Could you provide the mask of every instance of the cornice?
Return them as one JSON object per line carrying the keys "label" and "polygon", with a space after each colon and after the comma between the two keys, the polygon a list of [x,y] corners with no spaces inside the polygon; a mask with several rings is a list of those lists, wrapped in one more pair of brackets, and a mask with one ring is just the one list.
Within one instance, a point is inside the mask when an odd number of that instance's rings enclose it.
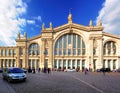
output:
{"label": "cornice", "polygon": [[103,32],[103,36],[108,36],[113,38],[120,39],[120,36],[115,35],[105,32]]}
{"label": "cornice", "polygon": [[28,38],[27,41],[29,41],[41,38],[41,35],[37,35],[39,36],[35,36],[31,38]]}
{"label": "cornice", "polygon": [[2,48],[17,48],[17,46],[0,46],[0,50]]}

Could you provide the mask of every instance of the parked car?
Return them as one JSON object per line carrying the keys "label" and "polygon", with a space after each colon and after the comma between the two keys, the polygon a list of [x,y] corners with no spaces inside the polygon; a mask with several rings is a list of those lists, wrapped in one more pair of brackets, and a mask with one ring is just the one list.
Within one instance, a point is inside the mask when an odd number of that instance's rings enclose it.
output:
{"label": "parked car", "polygon": [[76,69],[67,69],[67,72],[76,72]]}
{"label": "parked car", "polygon": [[97,69],[97,72],[104,72],[102,71],[106,72],[110,72],[111,71],[110,68],[100,68],[102,69]]}
{"label": "parked car", "polygon": [[0,68],[0,73],[4,72],[3,71],[3,68]]}
{"label": "parked car", "polygon": [[120,69],[119,67],[116,71],[120,73]]}
{"label": "parked car", "polygon": [[24,72],[21,68],[5,68],[3,71],[3,79],[5,79],[9,82],[16,81],[25,81],[27,78],[26,74]]}
{"label": "parked car", "polygon": [[32,69],[30,68],[28,68],[28,73],[32,73]]}
{"label": "parked car", "polygon": [[24,68],[22,69],[24,73],[27,73],[27,69]]}

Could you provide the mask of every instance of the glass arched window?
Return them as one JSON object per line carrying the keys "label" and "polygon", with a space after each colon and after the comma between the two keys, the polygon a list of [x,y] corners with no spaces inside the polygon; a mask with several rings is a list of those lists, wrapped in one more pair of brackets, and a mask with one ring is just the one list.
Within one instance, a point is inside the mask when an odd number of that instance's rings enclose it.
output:
{"label": "glass arched window", "polygon": [[58,56],[63,55],[85,55],[85,44],[82,38],[80,38],[82,37],[76,34],[66,34],[62,36],[56,41],[55,45],[54,54],[56,55],[60,55]]}
{"label": "glass arched window", "polygon": [[30,45],[29,48],[29,55],[39,55],[40,53],[40,49],[38,44],[34,43]]}
{"label": "glass arched window", "polygon": [[107,55],[111,55],[116,54],[116,46],[115,42],[111,41],[109,41],[105,43],[104,45],[104,49],[103,52],[105,56],[107,53]]}

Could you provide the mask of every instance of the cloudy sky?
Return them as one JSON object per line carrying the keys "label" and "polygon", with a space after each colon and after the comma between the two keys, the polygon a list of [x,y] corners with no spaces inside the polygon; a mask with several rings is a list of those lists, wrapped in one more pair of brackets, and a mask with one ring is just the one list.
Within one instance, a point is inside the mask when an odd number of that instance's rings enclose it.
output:
{"label": "cloudy sky", "polygon": [[49,27],[49,23],[51,22],[53,23],[53,27],[56,27],[67,23],[67,19],[69,12],[70,8],[73,16],[73,22],[79,24],[88,26],[90,20],[93,20],[93,24],[96,25],[97,20],[101,20],[103,24],[104,28],[104,31],[113,34],[120,35],[120,28],[119,30],[120,24],[120,10],[119,5],[120,7],[120,1],[118,0],[0,0],[0,42],[0,46],[11,46],[15,45],[15,40],[17,36],[18,32],[20,32],[22,37],[24,32],[27,32],[27,37],[29,38],[37,35],[41,33],[41,27],[42,23],[45,23],[45,27]]}

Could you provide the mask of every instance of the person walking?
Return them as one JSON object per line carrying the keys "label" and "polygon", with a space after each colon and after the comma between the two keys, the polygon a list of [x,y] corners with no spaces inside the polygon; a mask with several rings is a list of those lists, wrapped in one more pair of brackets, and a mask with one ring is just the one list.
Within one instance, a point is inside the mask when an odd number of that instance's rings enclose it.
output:
{"label": "person walking", "polygon": [[50,72],[50,68],[48,68],[48,75]]}
{"label": "person walking", "polygon": [[33,74],[35,74],[35,68],[33,66]]}
{"label": "person walking", "polygon": [[85,69],[85,75],[89,74],[88,73],[88,69],[86,67]]}
{"label": "person walking", "polygon": [[41,69],[39,67],[38,69],[38,73],[40,73]]}
{"label": "person walking", "polygon": [[104,67],[102,71],[104,76],[105,76],[106,70]]}

